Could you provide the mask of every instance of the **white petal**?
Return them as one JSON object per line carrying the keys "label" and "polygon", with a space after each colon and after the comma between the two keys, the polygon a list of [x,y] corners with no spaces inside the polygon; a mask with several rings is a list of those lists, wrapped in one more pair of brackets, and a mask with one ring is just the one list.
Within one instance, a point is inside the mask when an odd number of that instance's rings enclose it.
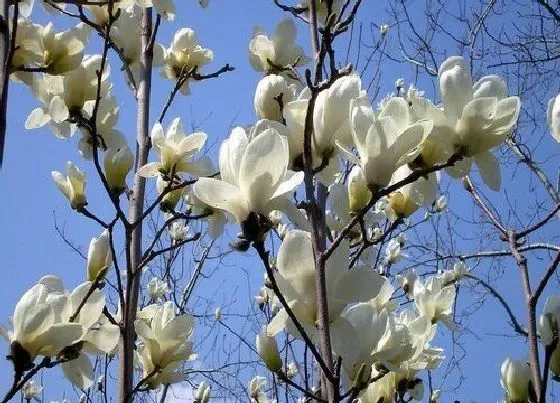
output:
{"label": "white petal", "polygon": [[280,274],[291,286],[298,295],[305,296],[306,294],[314,292],[315,270],[315,264],[313,254],[313,250],[310,235],[307,231],[294,230],[287,233],[279,250],[277,260],[277,266]]}
{"label": "white petal", "polygon": [[82,324],[88,328],[98,321],[105,305],[105,297],[99,290],[95,290],[87,299],[85,303],[83,303],[85,299],[91,287],[92,282],[87,282],[80,285],[71,293],[70,298],[74,311],[75,311],[80,304],[83,304],[80,313],[76,319],[77,322]]}
{"label": "white petal", "polygon": [[271,198],[274,198],[286,195],[292,192],[303,182],[304,178],[304,172],[299,172],[287,171],[283,181],[280,184]]}
{"label": "white petal", "polygon": [[160,169],[163,165],[159,162],[150,162],[152,163],[148,163],[140,168],[137,172],[138,175],[146,178],[159,176],[158,175],[160,174]]}
{"label": "white petal", "polygon": [[204,203],[218,209],[226,211],[235,216],[238,222],[244,221],[249,213],[248,205],[241,191],[236,187],[226,182],[211,178],[200,178],[193,187],[194,195]]}
{"label": "white petal", "polygon": [[54,96],[49,105],[49,114],[55,123],[61,123],[69,118],[69,111],[67,106],[63,99],[58,96]]}
{"label": "white petal", "polygon": [[495,191],[500,191],[501,181],[500,168],[499,163],[494,155],[489,152],[477,154],[474,158],[479,170],[481,176],[483,180],[488,186],[491,189]]}
{"label": "white petal", "polygon": [[377,296],[385,282],[383,277],[370,268],[363,266],[358,266],[347,271],[337,287],[336,296],[339,300],[347,302],[364,302]]}
{"label": "white petal", "polygon": [[65,377],[78,388],[83,389],[87,389],[93,384],[94,380],[93,367],[87,355],[81,352],[76,359],[63,363],[62,364],[62,369]]}
{"label": "white petal", "polygon": [[30,114],[27,118],[25,124],[25,128],[29,130],[39,128],[45,125],[51,120],[51,116],[45,112],[42,108],[35,108]]}
{"label": "white petal", "polygon": [[119,326],[111,324],[105,324],[96,329],[91,329],[84,338],[85,344],[84,349],[93,354],[101,355],[102,354],[112,354],[115,350],[118,344],[120,336],[120,330]]}
{"label": "white petal", "polygon": [[250,142],[242,158],[239,176],[239,182],[240,188],[249,204],[252,211],[261,212],[278,187],[285,175],[288,163],[289,155],[288,145],[286,139],[281,136],[273,129],[269,129]]}
{"label": "white petal", "polygon": [[443,62],[438,73],[441,95],[444,105],[445,113],[453,119],[457,119],[461,117],[461,113],[466,104],[472,99],[473,90],[472,85],[473,85],[469,66],[465,59],[459,56],[449,58]]}

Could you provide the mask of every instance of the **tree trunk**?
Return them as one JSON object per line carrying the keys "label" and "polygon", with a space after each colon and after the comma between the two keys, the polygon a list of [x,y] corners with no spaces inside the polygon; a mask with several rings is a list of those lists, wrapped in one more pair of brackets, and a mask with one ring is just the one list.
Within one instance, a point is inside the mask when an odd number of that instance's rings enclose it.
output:
{"label": "tree trunk", "polygon": [[[127,257],[127,276],[125,302],[126,306],[122,308],[124,325],[119,348],[119,402],[125,402],[133,397],[129,395],[133,389],[134,369],[134,347],[135,337],[134,322],[136,318],[139,291],[141,279],[141,270],[137,270],[141,262],[142,254],[142,222],[138,222],[135,226],[127,229],[126,237]],[[137,142],[135,172],[147,162],[150,147],[149,138],[149,123],[151,80],[153,56],[153,51],[150,47],[150,41],[152,33],[152,8],[143,9],[141,44],[142,48],[140,72],[138,82],[137,105]],[[137,174],[135,175],[129,207],[129,222],[134,225],[141,217],[143,213],[146,180]]]}

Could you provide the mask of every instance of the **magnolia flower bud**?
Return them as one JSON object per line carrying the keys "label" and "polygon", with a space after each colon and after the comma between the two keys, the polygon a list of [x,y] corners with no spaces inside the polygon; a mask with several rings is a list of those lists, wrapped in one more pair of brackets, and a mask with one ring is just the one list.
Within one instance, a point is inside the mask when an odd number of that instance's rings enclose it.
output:
{"label": "magnolia flower bud", "polygon": [[396,90],[397,88],[397,93],[402,89],[404,88],[405,84],[405,82],[403,78],[400,78],[396,80],[395,84]]}
{"label": "magnolia flower bud", "polygon": [[112,262],[112,254],[110,244],[110,239],[108,230],[104,230],[98,238],[92,238],[89,245],[87,263],[87,273],[88,281],[94,281],[100,276],[100,280],[105,277],[106,273]]}
{"label": "magnolia flower bud", "polygon": [[560,325],[560,297],[556,296],[549,296],[546,301],[542,314],[539,319],[539,331],[543,345],[550,346],[558,342]]}
{"label": "magnolia flower bud", "polygon": [[383,24],[379,26],[380,33],[383,37],[384,36],[388,33],[389,29],[389,25],[387,24]]}
{"label": "magnolia flower bud", "polygon": [[560,376],[560,348],[556,347],[553,352],[550,359],[550,371],[554,376],[557,380]]}
{"label": "magnolia flower bud", "polygon": [[429,403],[437,403],[437,401],[441,396],[441,390],[438,389],[433,391],[430,397],[430,399]]}
{"label": "magnolia flower bud", "polygon": [[548,121],[549,127],[550,125],[551,132],[556,141],[560,142],[560,93],[554,98],[549,100],[547,113]]}
{"label": "magnolia flower bud", "polygon": [[249,393],[249,396],[254,399],[258,399],[259,396],[262,390],[266,385],[266,378],[258,376],[255,377],[250,380],[248,389]]}
{"label": "magnolia flower bud", "polygon": [[126,177],[133,167],[134,163],[134,157],[128,146],[125,146],[121,148],[111,148],[106,151],[104,159],[105,175],[111,191],[115,194],[121,193],[126,187]]}
{"label": "magnolia flower bud", "polygon": [[517,402],[527,402],[529,397],[529,385],[531,378],[531,373],[529,364],[525,361],[512,359],[508,357],[503,362],[501,366],[501,387],[505,390],[510,401]]}
{"label": "magnolia flower bud", "polygon": [[324,157],[331,153],[335,147],[336,140],[342,145],[347,145],[352,143],[352,133],[349,129],[350,121],[350,107],[353,100],[365,94],[365,91],[361,89],[361,81],[358,75],[354,75],[344,76],[339,78],[327,89],[320,92],[316,99],[315,107],[313,113],[314,135],[314,144],[319,155]]}
{"label": "magnolia flower bud", "polygon": [[257,351],[259,355],[267,367],[270,371],[275,372],[279,371],[282,367],[282,360],[280,356],[277,344],[275,338],[267,335],[266,325],[264,326],[261,331],[256,337],[256,345]]}
{"label": "magnolia flower bud", "polygon": [[210,399],[211,388],[210,387],[207,383],[203,381],[199,385],[196,391],[195,396],[195,402],[198,403],[208,403]]}
{"label": "magnolia flower bud", "polygon": [[297,366],[295,362],[289,362],[287,366],[286,376],[290,379],[294,377],[298,372],[298,370]]}
{"label": "magnolia flower bud", "polygon": [[217,307],[215,310],[214,315],[217,321],[221,321],[222,317],[222,314],[221,307]]}
{"label": "magnolia flower bud", "polygon": [[290,86],[283,77],[271,74],[265,77],[259,81],[255,92],[254,105],[257,116],[260,119],[267,119],[282,122],[283,118],[283,106],[295,99],[295,86]]}
{"label": "magnolia flower bud", "polygon": [[447,199],[445,195],[440,195],[442,196],[438,197],[434,203],[434,208],[437,213],[440,213],[447,209]]}
{"label": "magnolia flower bud", "polygon": [[147,290],[148,294],[153,301],[156,301],[162,298],[168,290],[167,283],[155,277],[152,277],[147,284]]}
{"label": "magnolia flower bud", "polygon": [[53,179],[58,188],[66,197],[70,202],[72,208],[77,210],[87,205],[85,193],[85,187],[87,182],[85,173],[81,171],[69,161],[66,164],[67,175],[66,179],[60,172],[54,171],[51,174]]}
{"label": "magnolia flower bud", "polygon": [[362,170],[359,166],[355,165],[350,172],[348,179],[348,184],[349,206],[351,212],[356,212],[363,208],[369,201],[371,197],[371,192],[370,192]]}
{"label": "magnolia flower bud", "polygon": [[[163,198],[160,205],[163,211],[168,211],[173,210],[183,195],[185,194],[186,188],[182,186],[182,188],[167,192]],[[157,190],[160,195],[167,189],[172,187],[174,185],[170,185],[169,182],[165,181],[161,175],[158,175],[156,181],[156,186]]]}

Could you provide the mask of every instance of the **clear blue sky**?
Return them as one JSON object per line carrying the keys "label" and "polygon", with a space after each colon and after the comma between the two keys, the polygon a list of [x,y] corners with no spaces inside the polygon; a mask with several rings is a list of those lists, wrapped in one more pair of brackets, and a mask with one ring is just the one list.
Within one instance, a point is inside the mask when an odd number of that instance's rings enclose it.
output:
{"label": "clear blue sky", "polygon": [[[88,162],[83,161],[76,150],[78,135],[68,141],[57,140],[47,129],[27,131],[23,127],[27,115],[38,105],[23,85],[12,84],[10,88],[8,131],[4,165],[0,174],[0,224],[2,229],[0,247],[3,290],[0,307],[0,322],[5,325],[19,297],[44,274],[52,273],[62,276],[67,288],[72,288],[84,279],[85,262],[65,245],[55,230],[55,221],[86,254],[90,238],[98,235],[100,228],[70,210],[66,200],[52,183],[50,171],[55,170],[63,171],[66,161],[71,160],[89,173],[87,192],[90,207],[101,215],[109,210],[101,188]],[[211,0],[209,9],[201,10],[195,0],[174,0],[178,7],[177,21],[163,24],[158,41],[168,45],[175,30],[184,26],[194,28],[202,44],[214,51],[214,60],[205,71],[213,71],[228,62],[237,69],[217,80],[191,84],[191,97],[179,97],[167,115],[169,120],[181,115],[186,128],[192,125],[208,133],[214,156],[220,140],[227,136],[232,124],[246,125],[254,121],[253,92],[260,76],[249,67],[247,47],[255,25],[262,24],[268,32],[272,32],[276,23],[283,15],[267,0]],[[496,401],[502,394],[499,384],[499,365],[507,353],[520,357],[525,356],[524,341],[518,338],[499,337],[488,334],[511,334],[501,308],[489,299],[468,325],[476,333],[462,336],[467,358],[461,363],[464,380],[458,392],[446,391],[442,401],[447,402],[455,400],[489,402]],[[219,271],[216,278],[197,291],[204,293],[215,293],[210,299],[232,301],[231,290],[238,289],[240,293],[230,311],[245,313],[252,298],[257,292],[262,280],[262,270],[254,259],[246,259],[236,255],[228,258],[228,266]],[[130,92],[123,86],[119,63],[113,60],[112,69],[116,95],[121,104],[119,128],[131,142],[134,136],[134,103]],[[414,71],[409,66],[392,64],[392,70],[382,72],[381,94],[392,91],[395,78],[414,79]],[[160,79],[155,71],[152,117],[158,114],[171,86],[171,82]],[[46,401],[61,399],[63,391],[77,401],[68,383],[47,385]],[[361,18],[365,22],[385,23],[379,10],[372,0],[364,4]],[[520,284],[516,274],[503,277],[508,281],[501,289],[509,296],[521,296]],[[0,366],[0,394],[7,389],[11,378],[10,364],[2,360]],[[455,186],[456,196],[451,197],[452,208],[469,209],[465,193]],[[298,42],[308,48],[307,28],[299,24],[300,32]],[[463,288],[460,295],[467,300],[459,304],[459,308],[469,306],[473,297]],[[449,331],[441,328],[442,344],[449,348]],[[237,230],[231,227],[222,242],[224,247]],[[44,24],[48,17],[36,6],[37,19]],[[504,270],[516,271],[516,267],[511,261],[504,266]],[[471,251],[476,242],[465,242],[465,249]],[[98,41],[92,41],[92,51],[99,51]],[[523,322],[523,316],[519,305],[513,305]],[[60,371],[54,369],[55,376],[46,379],[60,379]],[[245,267],[250,275],[250,282],[240,269]],[[7,345],[0,343],[0,351],[7,351]],[[505,175],[505,181],[511,181],[511,176]],[[449,55],[455,50],[450,44]],[[453,352],[446,347],[448,357]],[[56,27],[65,27],[63,22]]]}

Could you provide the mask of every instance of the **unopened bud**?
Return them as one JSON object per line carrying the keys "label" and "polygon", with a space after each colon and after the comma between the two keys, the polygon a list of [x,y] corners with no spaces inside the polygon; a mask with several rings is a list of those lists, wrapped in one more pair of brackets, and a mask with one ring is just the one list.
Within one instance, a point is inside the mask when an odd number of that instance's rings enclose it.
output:
{"label": "unopened bud", "polygon": [[267,367],[270,371],[275,372],[279,371],[282,367],[282,360],[280,356],[278,348],[277,343],[274,337],[270,337],[267,333],[266,325],[264,326],[261,331],[256,337],[256,345],[257,351],[259,355]]}

